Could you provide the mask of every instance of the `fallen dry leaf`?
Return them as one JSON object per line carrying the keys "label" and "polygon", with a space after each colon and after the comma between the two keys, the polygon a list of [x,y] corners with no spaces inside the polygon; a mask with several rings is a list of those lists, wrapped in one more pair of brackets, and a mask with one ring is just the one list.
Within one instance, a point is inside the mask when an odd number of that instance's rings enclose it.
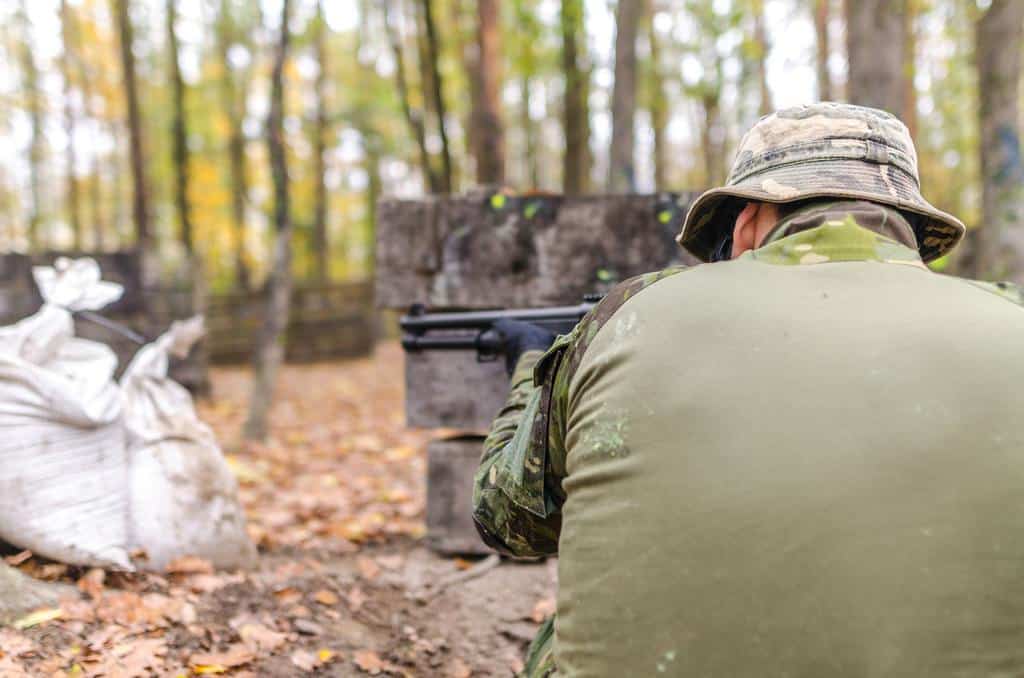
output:
{"label": "fallen dry leaf", "polygon": [[58,607],[56,608],[46,608],[35,611],[18,619],[11,624],[12,628],[19,630],[23,630],[51,621],[58,619],[62,616],[62,609]]}
{"label": "fallen dry leaf", "polygon": [[351,611],[356,612],[362,607],[366,600],[366,596],[360,587],[353,587],[348,593],[346,597],[346,601]]}
{"label": "fallen dry leaf", "polygon": [[334,660],[339,655],[328,649],[320,649],[315,653],[303,650],[299,650],[293,653],[290,658],[292,664],[304,671],[312,671]]}
{"label": "fallen dry leaf", "polygon": [[372,675],[377,675],[385,671],[398,671],[397,667],[381,658],[377,653],[369,650],[365,650],[356,652],[353,659],[356,665],[363,671]]}
{"label": "fallen dry leaf", "polygon": [[365,557],[359,557],[357,560],[357,566],[363,578],[371,581],[379,575],[381,570],[380,566],[372,559]]}
{"label": "fallen dry leaf", "polygon": [[77,581],[77,588],[95,600],[100,598],[104,590],[104,584],[106,576],[105,571],[99,568],[92,568]]}
{"label": "fallen dry leaf", "polygon": [[167,573],[172,574],[213,574],[214,568],[210,562],[201,558],[194,556],[183,556],[172,561],[166,568]]}
{"label": "fallen dry leaf", "polygon": [[3,561],[12,566],[18,566],[30,559],[33,554],[31,550],[24,550],[16,554],[4,557]]}
{"label": "fallen dry leaf", "polygon": [[554,597],[544,597],[537,601],[531,613],[531,619],[537,623],[541,623],[556,612],[556,601]]}
{"label": "fallen dry leaf", "polygon": [[313,599],[318,602],[326,606],[332,607],[338,604],[339,600],[338,596],[330,590],[324,589],[316,591],[313,595]]}
{"label": "fallen dry leaf", "polygon": [[191,656],[188,663],[196,673],[221,673],[232,668],[242,666],[254,660],[255,656],[243,645],[238,642],[228,647],[224,652],[216,653],[198,653]]}
{"label": "fallen dry leaf", "polygon": [[284,633],[279,633],[259,624],[244,624],[238,632],[244,644],[254,652],[272,653],[286,643],[288,639],[288,635]]}
{"label": "fallen dry leaf", "polygon": [[5,630],[0,630],[0,654],[7,655],[14,657],[34,651],[34,645],[31,640],[22,634]]}
{"label": "fallen dry leaf", "polygon": [[320,666],[320,661],[314,653],[303,650],[298,650],[290,655],[290,660],[293,665],[304,671],[312,671]]}
{"label": "fallen dry leaf", "polygon": [[460,658],[456,657],[448,667],[447,672],[448,678],[471,678],[472,674],[471,668]]}
{"label": "fallen dry leaf", "polygon": [[400,553],[387,556],[379,556],[376,558],[376,562],[385,569],[392,570],[398,570],[403,566],[405,559]]}

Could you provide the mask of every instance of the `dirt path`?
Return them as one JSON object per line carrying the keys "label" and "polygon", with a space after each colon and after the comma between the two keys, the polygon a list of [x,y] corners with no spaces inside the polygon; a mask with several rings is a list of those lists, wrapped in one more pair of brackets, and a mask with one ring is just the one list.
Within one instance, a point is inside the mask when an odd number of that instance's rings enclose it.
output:
{"label": "dirt path", "polygon": [[520,564],[505,562],[481,575],[433,592],[439,582],[459,579],[471,562],[438,557],[422,547],[426,433],[405,430],[402,424],[401,355],[396,346],[384,345],[372,359],[285,368],[272,421],[272,440],[261,446],[234,445],[247,402],[248,374],[244,368],[218,369],[213,372],[214,399],[200,405],[201,415],[214,427],[239,478],[251,534],[261,548],[259,569],[242,573],[212,572],[203,561],[183,561],[167,576],[122,574],[83,570],[30,558],[18,566],[33,576],[76,584],[82,594],[23,622],[24,630],[0,629],[0,676],[325,675],[512,676],[540,618],[553,607],[554,563]]}

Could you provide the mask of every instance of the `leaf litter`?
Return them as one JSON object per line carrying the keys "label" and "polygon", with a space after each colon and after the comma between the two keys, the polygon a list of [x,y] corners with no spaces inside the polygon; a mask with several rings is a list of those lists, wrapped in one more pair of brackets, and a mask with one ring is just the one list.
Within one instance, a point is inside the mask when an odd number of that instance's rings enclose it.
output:
{"label": "leaf litter", "polygon": [[539,619],[551,612],[554,566],[509,564],[453,587],[430,601],[417,600],[413,593],[474,563],[430,554],[417,540],[424,535],[425,447],[429,433],[404,428],[401,350],[389,342],[368,359],[283,367],[271,420],[271,438],[264,444],[236,443],[246,411],[251,376],[245,368],[214,368],[211,372],[215,399],[199,403],[200,416],[216,431],[238,480],[251,534],[262,552],[258,569],[247,572],[217,572],[208,562],[191,556],[175,560],[164,574],[115,572],[51,562],[16,548],[4,561],[33,577],[74,585],[58,606],[31,611],[0,629],[0,676],[125,676],[273,675],[510,676],[521,667],[521,655]]}

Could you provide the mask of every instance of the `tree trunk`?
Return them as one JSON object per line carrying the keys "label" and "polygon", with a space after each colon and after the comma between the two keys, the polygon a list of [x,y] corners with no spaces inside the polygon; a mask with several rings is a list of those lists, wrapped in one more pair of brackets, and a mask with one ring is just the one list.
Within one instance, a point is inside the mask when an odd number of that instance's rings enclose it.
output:
{"label": "tree trunk", "polygon": [[846,0],[847,48],[849,64],[848,73],[848,98],[851,103],[883,109],[895,115],[903,113],[905,48],[904,41],[904,14],[907,0]]}
{"label": "tree trunk", "polygon": [[229,50],[234,41],[235,28],[231,12],[231,0],[221,0],[216,29],[217,49],[222,74],[219,85],[221,104],[228,126],[228,166],[231,200],[231,214],[234,236],[234,255],[235,285],[243,291],[251,290],[251,277],[246,250],[246,208],[248,192],[248,179],[246,159],[246,140],[242,124],[245,113],[245,90],[244,83],[240,85],[234,75],[234,70],[229,60]]}
{"label": "tree trunk", "polygon": [[327,230],[328,199],[326,181],[326,161],[328,128],[329,124],[326,97],[328,58],[325,40],[325,24],[322,7],[322,0],[316,2],[316,14],[313,27],[313,44],[318,65],[318,70],[314,86],[316,105],[313,139],[315,184],[312,252],[315,264],[315,274],[318,281],[325,282],[329,277],[329,246]]}
{"label": "tree trunk", "polygon": [[619,0],[616,10],[616,26],[614,84],[611,107],[612,115],[612,133],[607,187],[610,192],[631,192],[635,190],[634,145],[634,124],[636,104],[636,73],[637,69],[636,44],[638,25],[642,11],[642,0]]}
{"label": "tree trunk", "polygon": [[818,98],[822,101],[832,101],[834,97],[834,89],[828,62],[830,57],[831,49],[829,30],[831,0],[813,0],[814,23],[816,38],[816,65]]}
{"label": "tree trunk", "polygon": [[[439,66],[440,53],[438,33],[433,16],[433,0],[422,0],[422,4],[426,46],[426,64],[429,70],[430,94],[433,108],[436,115],[438,132],[441,143],[441,154],[442,168],[438,189],[444,193],[451,193],[453,188],[453,171],[449,141],[446,129],[446,120],[447,114],[443,94],[443,83]],[[424,91],[424,99],[428,95]]]}
{"label": "tree trunk", "polygon": [[69,220],[74,238],[73,248],[79,252],[83,246],[83,240],[78,183],[76,175],[76,149],[74,141],[75,131],[75,114],[72,100],[73,88],[72,81],[73,63],[75,59],[72,51],[77,43],[71,12],[66,0],[61,0],[60,7],[63,47],[63,51],[60,64],[64,85],[64,119],[67,138],[66,155],[66,196]]}
{"label": "tree trunk", "polygon": [[148,187],[143,140],[142,123],[135,70],[135,59],[133,51],[133,29],[129,9],[129,0],[113,0],[120,41],[121,60],[127,108],[130,151],[130,159],[133,188],[133,212],[136,242],[136,247],[140,250],[143,260],[142,278],[145,284],[152,283],[150,276],[155,272],[154,267],[145,262],[152,257],[150,237],[148,195]]}
{"label": "tree trunk", "polygon": [[[186,112],[186,88],[181,74],[179,62],[179,45],[176,32],[177,11],[176,0],[166,0],[165,15],[170,79],[172,88],[172,110],[171,135],[174,172],[174,203],[179,226],[179,235],[188,260],[189,275],[191,288],[191,314],[206,316],[207,310],[207,293],[204,263],[202,253],[196,245],[189,194],[190,172],[190,155],[188,147],[188,130]],[[206,342],[200,341],[198,347],[200,364],[206,364]]]}
{"label": "tree trunk", "polygon": [[1021,163],[1020,120],[1019,104],[1020,100],[1021,55],[1019,47],[1024,36],[1024,3],[1019,0],[992,0],[990,7],[977,22],[975,28],[975,44],[978,78],[980,129],[980,156],[983,188],[982,195],[982,225],[976,232],[977,252],[975,259],[976,276],[990,278],[1011,278],[1018,282],[1024,281],[1024,229],[1020,222],[1024,215],[1024,168]]}
{"label": "tree trunk", "polygon": [[414,109],[411,104],[409,88],[406,78],[406,69],[401,35],[398,25],[398,18],[395,11],[395,0],[385,0],[383,6],[385,26],[395,63],[395,73],[396,85],[403,114],[417,144],[425,186],[431,193],[438,193],[440,189],[440,179],[434,169],[426,142],[426,131],[422,112]]}
{"label": "tree trunk", "polygon": [[471,121],[473,129],[473,153],[476,163],[476,181],[480,184],[500,184],[504,183],[505,155],[504,131],[501,116],[500,88],[501,84],[501,45],[499,0],[477,0],[477,37],[475,57],[470,64],[469,78],[476,83],[471,89],[473,96],[473,111]]}
{"label": "tree trunk", "polygon": [[770,47],[767,36],[765,16],[764,0],[755,0],[753,6],[754,38],[757,48],[756,63],[759,92],[759,112],[761,116],[767,115],[774,110],[771,94],[768,84],[767,71],[767,57]]}
{"label": "tree trunk", "polygon": [[74,589],[65,585],[37,580],[25,575],[15,568],[0,560],[0,622],[12,621],[20,616],[39,608],[56,606],[62,596],[75,594]]}
{"label": "tree trunk", "polygon": [[380,168],[381,160],[381,154],[378,142],[374,139],[364,136],[363,140],[364,156],[364,166],[368,176],[368,183],[366,193],[366,235],[369,248],[367,255],[367,265],[366,276],[371,279],[375,276],[376,250],[377,204],[383,193]]}
{"label": "tree trunk", "polygon": [[[101,252],[105,250],[106,242],[105,231],[107,223],[107,218],[103,203],[103,164],[99,151],[94,148],[91,152],[90,172],[88,186],[88,198],[90,205],[89,216],[91,220],[91,241],[90,246],[93,251]],[[90,74],[85,67],[84,60],[77,59],[77,71],[81,88],[84,105],[84,114],[90,117],[95,121],[100,121],[103,117],[94,110],[93,92],[90,82]]]}
{"label": "tree trunk", "polygon": [[915,84],[917,35],[916,26],[917,0],[904,0],[905,4],[902,20],[902,24],[904,48],[904,59],[902,76],[901,80],[903,92],[902,105],[900,113],[900,117],[907,126],[912,136],[916,138],[917,134],[917,100]]}
{"label": "tree trunk", "polygon": [[584,27],[583,0],[561,0],[560,24],[562,40],[562,67],[565,85],[563,104],[563,132],[565,140],[565,153],[563,161],[563,194],[574,195],[586,192],[590,186],[591,156],[589,146],[590,131],[589,110],[589,70],[580,65],[585,61],[586,43]]}
{"label": "tree trunk", "polygon": [[274,219],[275,227],[275,238],[271,270],[266,284],[267,302],[265,317],[254,355],[255,371],[252,395],[244,435],[248,440],[266,440],[268,428],[268,414],[272,403],[278,370],[283,358],[290,307],[292,279],[291,267],[292,251],[291,247],[292,225],[290,214],[289,181],[284,133],[284,70],[288,55],[290,40],[290,0],[283,0],[281,12],[280,35],[275,52],[271,80],[270,109],[267,121],[267,139],[275,201]]}
{"label": "tree trunk", "polygon": [[21,60],[23,81],[27,110],[30,122],[29,163],[30,197],[31,201],[28,222],[28,236],[30,249],[36,251],[44,245],[41,230],[43,219],[42,175],[46,152],[43,103],[39,87],[39,72],[35,57],[35,49],[27,8],[27,0],[22,0],[18,10],[18,22],[22,28]]}
{"label": "tree trunk", "polygon": [[700,135],[705,174],[705,186],[717,186],[723,183],[724,160],[722,152],[722,145],[720,122],[720,92],[716,90],[705,93],[700,99],[702,117]]}
{"label": "tree trunk", "polygon": [[188,256],[192,258],[195,248],[189,196],[189,164],[188,135],[185,108],[186,91],[179,64],[179,47],[175,27],[177,17],[176,0],[166,0],[165,11],[169,72],[172,92],[171,133],[172,160],[174,169],[174,205],[179,227],[179,237]]}
{"label": "tree trunk", "polygon": [[662,45],[654,25],[654,17],[657,6],[652,3],[647,14],[645,25],[648,37],[649,49],[648,106],[653,134],[654,181],[656,191],[665,190],[668,186],[668,152],[667,145],[668,105],[665,90],[665,76],[661,63]]}

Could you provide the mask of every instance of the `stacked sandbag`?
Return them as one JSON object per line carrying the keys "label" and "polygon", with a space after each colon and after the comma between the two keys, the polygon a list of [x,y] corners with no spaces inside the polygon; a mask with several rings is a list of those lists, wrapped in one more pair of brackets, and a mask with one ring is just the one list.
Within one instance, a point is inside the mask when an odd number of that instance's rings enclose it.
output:
{"label": "stacked sandbag", "polygon": [[246,532],[244,513],[238,501],[236,480],[222,455],[212,431],[197,417],[189,391],[167,377],[169,355],[184,358],[193,343],[203,335],[202,317],[197,317],[187,322],[175,323],[167,333],[139,350],[127,368],[121,380],[124,425],[127,433],[131,460],[130,534],[133,546],[145,553],[145,561],[139,567],[161,570],[176,558],[188,555],[198,556],[221,568],[251,567],[255,558],[255,549]]}
{"label": "stacked sandbag", "polygon": [[118,362],[113,352],[103,344],[75,337],[71,311],[95,311],[121,297],[121,286],[100,280],[100,268],[92,259],[60,260],[52,267],[37,267],[32,271],[45,303],[38,313],[0,331],[0,539],[56,560],[68,563],[132,569],[128,556],[128,459],[122,426],[120,391],[113,377]]}

